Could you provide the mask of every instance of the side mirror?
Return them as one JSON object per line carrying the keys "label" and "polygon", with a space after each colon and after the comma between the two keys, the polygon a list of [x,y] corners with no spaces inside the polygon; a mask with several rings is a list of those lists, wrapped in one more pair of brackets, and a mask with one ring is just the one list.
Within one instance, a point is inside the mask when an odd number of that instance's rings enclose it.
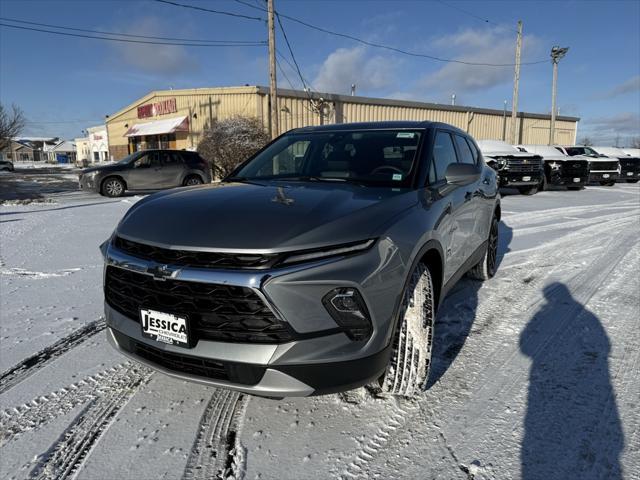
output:
{"label": "side mirror", "polygon": [[480,173],[476,165],[460,163],[449,164],[445,172],[445,178],[448,184],[460,186],[468,185],[478,180],[480,176]]}

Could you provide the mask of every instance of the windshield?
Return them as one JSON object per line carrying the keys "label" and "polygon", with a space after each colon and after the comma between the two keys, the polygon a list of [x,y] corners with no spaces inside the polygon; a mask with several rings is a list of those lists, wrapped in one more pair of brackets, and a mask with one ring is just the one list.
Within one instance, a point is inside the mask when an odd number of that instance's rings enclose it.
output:
{"label": "windshield", "polygon": [[422,134],[421,130],[357,130],[353,131],[295,133],[283,136],[230,176],[227,180],[273,180],[349,182],[374,186],[409,187],[415,171],[415,157]]}
{"label": "windshield", "polygon": [[135,152],[125,157],[116,163],[118,165],[123,165],[128,163],[132,161],[140,152]]}
{"label": "windshield", "polygon": [[583,155],[593,157],[604,157],[604,155],[601,155],[590,147],[566,147],[568,155],[572,156],[579,155]]}

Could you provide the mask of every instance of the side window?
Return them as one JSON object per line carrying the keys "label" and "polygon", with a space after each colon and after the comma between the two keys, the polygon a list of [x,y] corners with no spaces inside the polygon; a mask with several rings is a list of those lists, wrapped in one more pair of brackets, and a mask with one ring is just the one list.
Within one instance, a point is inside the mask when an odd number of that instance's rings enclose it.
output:
{"label": "side window", "polygon": [[480,153],[479,151],[472,140],[468,139],[467,138],[467,142],[471,150],[476,164],[479,162],[480,157]]}
{"label": "side window", "polygon": [[455,149],[450,134],[439,130],[436,135],[433,150],[433,157],[435,168],[436,181],[444,179],[447,166],[453,163],[457,163],[457,159]]}
{"label": "side window", "polygon": [[454,135],[454,136],[460,157],[459,159],[461,163],[474,164],[477,162],[465,138],[459,135]]}
{"label": "side window", "polygon": [[151,165],[151,159],[150,154],[145,154],[141,156],[136,160],[135,161],[133,166],[135,169],[144,168],[149,168]]}

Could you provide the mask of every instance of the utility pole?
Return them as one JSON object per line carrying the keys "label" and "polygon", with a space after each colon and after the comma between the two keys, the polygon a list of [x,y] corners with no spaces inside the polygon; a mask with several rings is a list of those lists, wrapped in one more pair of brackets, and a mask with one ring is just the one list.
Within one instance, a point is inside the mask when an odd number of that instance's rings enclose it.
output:
{"label": "utility pole", "polygon": [[553,67],[552,90],[552,100],[551,115],[550,126],[549,145],[555,145],[555,131],[556,109],[557,85],[558,66],[559,60],[565,56],[569,49],[569,47],[562,48],[558,46],[554,46],[551,50],[551,55]]}
{"label": "utility pole", "polygon": [[514,145],[518,143],[516,138],[517,124],[518,93],[519,91],[520,67],[521,59],[522,37],[522,32],[523,26],[522,21],[518,21],[517,39],[516,48],[515,66],[514,83],[512,105],[512,110],[510,132],[510,143]]}
{"label": "utility pole", "polygon": [[277,101],[277,89],[275,45],[275,34],[274,9],[273,0],[268,0],[268,28],[269,64],[270,88],[270,132],[272,138],[276,138],[279,134],[278,108]]}
{"label": "utility pole", "polygon": [[504,100],[503,105],[503,117],[502,136],[502,141],[506,141],[506,121],[507,115],[506,117],[507,109],[507,100]]}

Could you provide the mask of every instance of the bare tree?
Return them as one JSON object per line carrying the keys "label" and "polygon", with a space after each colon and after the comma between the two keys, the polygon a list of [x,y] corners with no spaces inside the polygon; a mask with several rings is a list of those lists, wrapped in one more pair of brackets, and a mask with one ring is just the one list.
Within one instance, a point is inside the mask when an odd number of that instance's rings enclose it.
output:
{"label": "bare tree", "polygon": [[618,134],[616,134],[614,142],[614,146],[616,147],[620,147],[620,135]]}
{"label": "bare tree", "polygon": [[270,137],[264,128],[261,121],[256,118],[237,116],[215,122],[205,131],[197,149],[201,156],[210,162],[215,177],[223,177],[230,173],[235,167],[257,151],[270,141]]}
{"label": "bare tree", "polygon": [[640,149],[640,137],[635,137],[631,139],[630,144],[631,148],[633,148]]}
{"label": "bare tree", "polygon": [[593,141],[589,137],[585,136],[579,142],[580,145],[588,146],[592,146],[593,145]]}
{"label": "bare tree", "polygon": [[14,104],[11,105],[11,110],[5,109],[4,105],[0,102],[0,150],[4,150],[5,148],[9,147],[11,143],[11,139],[19,135],[24,128],[26,120],[22,111],[19,107]]}

